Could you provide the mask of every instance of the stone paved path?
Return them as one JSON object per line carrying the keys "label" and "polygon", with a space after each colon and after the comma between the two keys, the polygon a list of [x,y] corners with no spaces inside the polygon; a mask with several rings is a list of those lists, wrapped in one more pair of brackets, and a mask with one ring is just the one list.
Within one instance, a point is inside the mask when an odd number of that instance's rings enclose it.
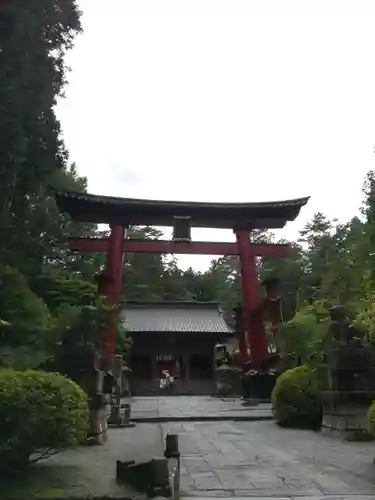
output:
{"label": "stone paved path", "polygon": [[[375,500],[375,443],[348,443],[313,432],[281,429],[271,421],[257,421],[241,422],[230,420],[233,416],[259,411],[270,412],[269,407],[243,407],[240,400],[221,400],[201,397],[167,397],[163,398],[136,398],[133,403],[133,414],[144,415],[180,416],[184,420],[166,423],[139,424],[134,428],[109,430],[109,442],[104,447],[84,447],[62,453],[32,468],[29,475],[13,489],[10,496],[4,488],[0,493],[0,499],[95,498],[138,498],[131,488],[117,485],[115,479],[115,460],[141,460],[163,455],[162,433],[178,433],[180,437],[180,448],[182,455],[181,500],[204,498],[233,499],[292,500]],[[187,421],[190,415],[199,417],[228,415],[228,421],[197,422]],[[137,500],[145,500],[141,494]]]}
{"label": "stone paved path", "polygon": [[375,499],[375,467],[372,462],[375,455],[375,443],[348,443],[313,432],[281,429],[271,422],[190,422],[162,424],[164,435],[168,432],[180,434],[181,468],[181,495],[191,497],[256,497],[260,498],[301,497],[332,499],[350,498],[354,500]]}
{"label": "stone paved path", "polygon": [[135,428],[115,429],[108,429],[108,442],[102,446],[85,446],[63,452],[35,465],[16,484],[10,483],[1,488],[0,495],[1,500],[9,500],[70,499],[108,498],[115,499],[133,498],[137,500],[146,500],[145,495],[137,494],[135,490],[129,486],[116,484],[116,460],[128,461],[132,460],[141,461],[147,461],[153,457],[163,456],[164,446],[162,439],[162,432],[159,424],[138,424]]}
{"label": "stone paved path", "polygon": [[169,419],[178,420],[219,419],[259,419],[272,418],[271,407],[269,403],[243,407],[241,398],[234,398],[222,399],[203,396],[165,396],[163,397],[136,397],[127,401],[131,403],[132,413],[132,418],[136,421],[146,421],[155,420],[164,421]]}

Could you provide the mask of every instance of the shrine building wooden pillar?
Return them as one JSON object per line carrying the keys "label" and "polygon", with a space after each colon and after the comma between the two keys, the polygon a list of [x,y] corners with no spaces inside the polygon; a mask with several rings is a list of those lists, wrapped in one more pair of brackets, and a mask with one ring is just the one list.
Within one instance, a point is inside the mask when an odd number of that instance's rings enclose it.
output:
{"label": "shrine building wooden pillar", "polygon": [[119,317],[120,312],[117,307],[120,303],[122,282],[123,256],[123,248],[126,231],[125,227],[120,225],[111,225],[107,251],[107,256],[103,280],[99,290],[100,294],[106,297],[110,305],[115,306],[116,310],[113,312],[112,319],[103,336],[104,350],[103,356],[104,368],[111,369],[115,351],[116,341]]}
{"label": "shrine building wooden pillar", "polygon": [[188,354],[183,354],[182,359],[183,366],[184,378],[187,381],[191,380],[190,379],[190,353],[186,353]]}
{"label": "shrine building wooden pillar", "polygon": [[259,368],[262,362],[267,360],[269,354],[266,334],[263,322],[260,290],[256,266],[256,256],[253,250],[253,246],[250,240],[250,231],[247,229],[235,229],[240,264],[243,298],[244,343],[250,347],[251,354],[251,358],[254,363],[255,367]]}

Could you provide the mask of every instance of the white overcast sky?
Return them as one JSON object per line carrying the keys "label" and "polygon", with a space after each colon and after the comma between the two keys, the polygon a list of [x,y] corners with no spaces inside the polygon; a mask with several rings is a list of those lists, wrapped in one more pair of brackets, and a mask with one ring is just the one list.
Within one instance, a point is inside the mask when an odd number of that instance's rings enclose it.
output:
{"label": "white overcast sky", "polygon": [[[366,172],[375,167],[375,0],[79,0],[84,31],[77,39],[67,59],[70,68],[66,96],[57,109],[71,161],[77,162],[79,173],[88,177],[90,192],[125,197],[214,201],[267,201],[311,195],[311,200],[296,222],[288,225],[278,236],[296,239],[300,228],[319,210],[344,222],[356,214],[362,199],[361,186]],[[194,239],[233,240],[231,232],[194,230]],[[180,261],[182,266],[192,265],[203,269],[211,258],[184,255]]]}

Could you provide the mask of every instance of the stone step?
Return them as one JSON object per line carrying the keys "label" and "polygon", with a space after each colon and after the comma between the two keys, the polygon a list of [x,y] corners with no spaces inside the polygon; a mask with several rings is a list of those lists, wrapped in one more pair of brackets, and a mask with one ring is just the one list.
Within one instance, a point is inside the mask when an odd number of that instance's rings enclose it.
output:
{"label": "stone step", "polygon": [[135,396],[153,396],[166,395],[170,396],[177,395],[205,395],[212,396],[215,392],[215,382],[211,380],[191,380],[187,381],[183,380],[176,380],[176,381],[172,389],[160,389],[159,380],[154,380],[150,381],[135,381],[132,385],[132,394]]}

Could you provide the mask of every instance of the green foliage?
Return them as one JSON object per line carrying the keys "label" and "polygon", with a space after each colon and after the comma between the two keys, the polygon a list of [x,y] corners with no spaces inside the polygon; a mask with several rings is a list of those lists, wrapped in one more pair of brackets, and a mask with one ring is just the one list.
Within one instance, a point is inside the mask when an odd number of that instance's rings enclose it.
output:
{"label": "green foliage", "polygon": [[275,340],[277,346],[283,355],[293,355],[304,362],[308,361],[312,356],[323,355],[329,345],[330,339],[328,335],[329,317],[327,306],[322,302],[317,301],[310,304],[304,304],[291,320],[282,324],[280,331]]}
{"label": "green foliage", "polygon": [[50,311],[55,315],[68,307],[94,305],[99,298],[99,296],[96,284],[84,280],[79,277],[75,277],[65,273],[58,273],[53,273],[45,274],[35,277],[31,282],[31,286],[38,296],[42,298]]}
{"label": "green foliage", "polygon": [[57,371],[65,374],[74,380],[79,382],[86,371],[92,365],[95,353],[102,351],[101,338],[102,326],[108,322],[108,312],[100,302],[97,307],[91,306],[81,308],[77,307],[67,309],[60,317],[62,321],[57,324],[58,333],[56,336],[60,337],[54,356]]}
{"label": "green foliage", "polygon": [[103,353],[106,347],[103,342],[103,331],[109,326],[116,325],[118,330],[117,339],[116,352],[123,354],[128,350],[131,344],[131,340],[126,329],[126,324],[123,319],[117,326],[117,319],[118,311],[103,298],[99,298],[96,302],[94,306],[72,307],[63,310],[56,321],[54,335],[56,346],[54,357],[55,362],[53,366],[59,371],[67,375],[72,379],[80,382],[83,375],[92,364],[96,353]]}
{"label": "green foliage", "polygon": [[371,295],[371,297],[367,299],[363,299],[360,303],[358,308],[358,312],[353,323],[353,325],[361,331],[366,333],[369,340],[373,345],[375,342],[375,303],[374,301],[375,297]]}
{"label": "green foliage", "polygon": [[0,369],[0,466],[2,471],[25,466],[31,460],[38,460],[49,455],[80,443],[85,439],[88,423],[88,402],[86,394],[72,381],[60,375],[29,370],[21,372],[10,369]]}
{"label": "green foliage", "polygon": [[5,345],[1,345],[0,350],[0,366],[6,368],[11,368],[16,370],[37,369],[44,365],[48,360],[50,356],[48,349],[32,345],[17,346]]}
{"label": "green foliage", "polygon": [[72,45],[74,37],[80,30],[79,12],[75,0],[18,0],[0,2],[0,17],[2,21],[0,36],[1,56],[0,79],[0,185],[0,229],[2,240],[0,251],[0,263],[8,263],[18,268],[25,274],[40,272],[45,226],[40,224],[45,205],[46,187],[49,177],[64,167],[66,163],[66,151],[60,136],[60,125],[55,115],[54,108],[57,98],[61,94],[65,80],[64,55]]}
{"label": "green foliage", "polygon": [[129,351],[130,348],[132,344],[132,339],[126,327],[126,320],[127,319],[122,316],[119,323],[117,332],[116,343],[116,353],[119,354],[124,354]]}
{"label": "green foliage", "polygon": [[303,366],[288,370],[278,377],[275,387],[272,393],[272,405],[274,417],[280,426],[289,427],[318,429],[321,425],[322,415],[322,408],[319,396],[319,383],[321,383],[321,372],[319,372],[319,376],[313,368],[304,364]]}
{"label": "green foliage", "polygon": [[375,437],[375,401],[373,401],[373,402],[370,406],[367,412],[367,424],[368,430],[371,435]]}
{"label": "green foliage", "polygon": [[[94,275],[100,272],[105,260],[105,254],[79,253],[69,251],[69,237],[74,236],[88,237],[97,236],[105,236],[106,232],[98,232],[95,224],[75,222],[71,220],[67,214],[60,214],[51,192],[45,198],[39,208],[38,221],[39,227],[43,227],[42,239],[40,237],[40,251],[43,257],[42,262],[43,274],[55,274],[81,278],[92,283]],[[74,164],[69,168],[61,169],[53,174],[49,179],[49,183],[56,189],[67,190],[75,192],[86,192],[87,184],[87,179],[78,175]]]}
{"label": "green foliage", "polygon": [[42,299],[32,292],[29,287],[25,277],[15,269],[5,266],[0,269],[0,314],[2,319],[10,323],[15,329],[26,330],[32,328],[44,330],[48,327],[50,317],[48,309]]}
{"label": "green foliage", "polygon": [[26,278],[15,269],[5,266],[0,269],[0,315],[3,320],[0,329],[0,365],[21,369],[38,367],[41,362],[45,360],[46,355],[45,351],[49,342],[48,334],[51,323],[51,316],[43,300],[30,290]]}
{"label": "green foliage", "polygon": [[[123,295],[126,301],[135,300],[142,300],[149,301],[162,300],[164,293],[164,286],[166,289],[171,281],[167,266],[164,265],[164,256],[153,254],[126,254],[124,259],[123,276]],[[128,230],[128,239],[151,240],[159,239],[163,233],[150,227],[141,228],[135,227]],[[169,273],[173,274],[172,266]]]}

